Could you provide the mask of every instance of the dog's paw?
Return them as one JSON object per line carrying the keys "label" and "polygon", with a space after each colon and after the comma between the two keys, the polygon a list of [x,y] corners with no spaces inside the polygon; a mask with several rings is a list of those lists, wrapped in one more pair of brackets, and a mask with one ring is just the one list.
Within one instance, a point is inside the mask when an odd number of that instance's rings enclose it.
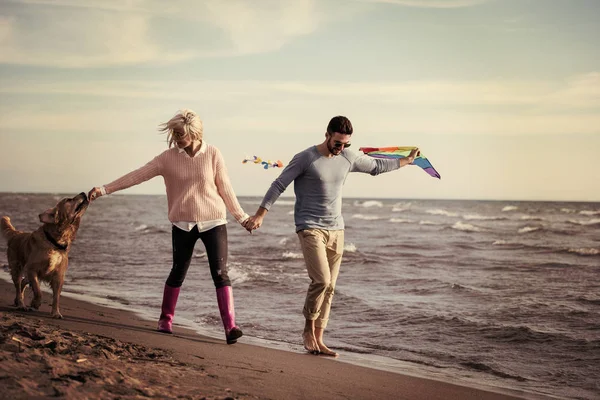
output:
{"label": "dog's paw", "polygon": [[59,312],[54,312],[51,314],[52,318],[59,319],[63,319],[63,317],[61,313]]}

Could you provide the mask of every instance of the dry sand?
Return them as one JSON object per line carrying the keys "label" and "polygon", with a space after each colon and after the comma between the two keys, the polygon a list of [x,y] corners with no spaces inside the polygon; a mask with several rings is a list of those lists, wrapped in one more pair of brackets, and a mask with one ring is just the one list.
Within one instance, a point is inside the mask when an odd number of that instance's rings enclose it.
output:
{"label": "dry sand", "polygon": [[199,335],[193,331],[175,326],[175,336],[155,333],[155,322],[144,320],[130,312],[103,307],[61,296],[62,321],[49,316],[51,296],[44,292],[44,301],[39,311],[19,312],[13,307],[14,287],[0,279],[0,399],[17,399],[50,397],[104,399],[162,398],[211,399],[406,399],[414,400],[457,399],[511,399],[528,396],[515,392],[515,396],[357,366],[325,357],[279,350],[244,344],[244,337],[235,345],[226,345],[224,341]]}

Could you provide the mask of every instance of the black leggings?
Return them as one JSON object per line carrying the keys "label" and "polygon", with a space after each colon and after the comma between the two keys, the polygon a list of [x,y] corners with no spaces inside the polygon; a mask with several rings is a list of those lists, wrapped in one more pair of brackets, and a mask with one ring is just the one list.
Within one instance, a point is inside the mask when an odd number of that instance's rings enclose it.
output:
{"label": "black leggings", "polygon": [[215,287],[218,288],[231,285],[227,272],[227,264],[228,246],[226,225],[221,225],[207,231],[199,232],[196,225],[189,233],[173,225],[172,230],[173,265],[166,283],[169,286],[177,288],[182,286],[184,280],[191,262],[194,248],[197,240],[201,239],[205,246],[211,274]]}

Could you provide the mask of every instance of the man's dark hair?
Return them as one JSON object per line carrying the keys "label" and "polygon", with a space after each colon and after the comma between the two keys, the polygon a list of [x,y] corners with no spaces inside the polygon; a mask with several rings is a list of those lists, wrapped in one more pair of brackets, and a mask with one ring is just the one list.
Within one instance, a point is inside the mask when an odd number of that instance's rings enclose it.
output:
{"label": "man's dark hair", "polygon": [[343,116],[336,116],[331,119],[327,127],[327,131],[330,135],[336,132],[343,134],[351,135],[353,132],[353,128],[351,123],[349,119]]}

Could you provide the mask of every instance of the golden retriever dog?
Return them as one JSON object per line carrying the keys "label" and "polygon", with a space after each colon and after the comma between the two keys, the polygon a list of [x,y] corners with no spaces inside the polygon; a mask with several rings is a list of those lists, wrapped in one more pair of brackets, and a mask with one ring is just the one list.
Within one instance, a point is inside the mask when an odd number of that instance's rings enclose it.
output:
{"label": "golden retriever dog", "polygon": [[53,290],[52,317],[57,318],[62,318],[59,308],[59,299],[68,265],[68,254],[80,224],[81,219],[88,207],[89,202],[86,193],[82,193],[72,198],[65,198],[59,201],[55,207],[47,210],[38,216],[43,225],[33,232],[22,232],[15,229],[7,216],[3,217],[0,222],[0,228],[8,243],[7,250],[7,255],[10,272],[16,289],[16,295],[14,303],[20,310],[29,310],[24,304],[24,290],[27,283],[31,286],[34,296],[30,307],[37,310],[40,306],[42,293],[40,287],[40,281],[47,282]]}

